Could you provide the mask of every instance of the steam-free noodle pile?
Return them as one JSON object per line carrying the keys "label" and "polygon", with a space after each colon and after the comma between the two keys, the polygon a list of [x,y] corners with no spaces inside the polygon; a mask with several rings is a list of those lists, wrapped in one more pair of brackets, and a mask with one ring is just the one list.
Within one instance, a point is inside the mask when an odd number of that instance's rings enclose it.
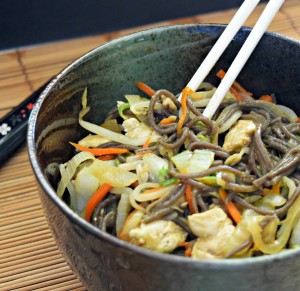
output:
{"label": "steam-free noodle pile", "polygon": [[216,89],[209,83],[203,83],[198,92],[190,93],[184,105],[168,90],[152,91],[139,83],[139,87],[152,96],[147,98],[136,95],[126,95],[127,102],[119,102],[101,126],[86,121],[85,116],[89,112],[87,90],[83,94],[79,123],[91,133],[77,143],[71,143],[76,149],[74,157],[65,164],[60,165],[61,179],[57,191],[58,195],[68,202],[71,208],[98,228],[133,244],[159,252],[190,256],[194,258],[238,258],[277,253],[285,249],[297,248],[300,244],[300,171],[300,125],[296,114],[290,109],[275,104],[275,96],[263,96],[256,100],[243,87],[233,85],[235,95],[228,91],[218,111],[210,120],[201,114]]}

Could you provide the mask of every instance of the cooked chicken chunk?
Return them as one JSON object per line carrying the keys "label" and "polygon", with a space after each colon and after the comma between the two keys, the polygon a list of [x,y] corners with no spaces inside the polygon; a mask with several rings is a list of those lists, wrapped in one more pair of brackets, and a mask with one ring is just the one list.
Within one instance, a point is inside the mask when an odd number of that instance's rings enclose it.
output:
{"label": "cooked chicken chunk", "polygon": [[223,145],[223,149],[229,152],[240,152],[241,149],[246,146],[250,144],[251,140],[251,136],[254,132],[256,128],[255,124],[253,121],[249,120],[239,120],[235,126],[229,131],[225,137],[225,141]]}
{"label": "cooked chicken chunk", "polygon": [[167,253],[171,252],[181,244],[186,239],[187,233],[180,227],[171,221],[166,221],[160,220],[145,224],[141,224],[141,226],[137,228],[132,229],[129,233],[130,242],[136,245],[156,251],[161,252]]}
{"label": "cooked chicken chunk", "polygon": [[191,256],[194,258],[223,258],[224,256],[224,250],[227,243],[232,235],[233,235],[235,228],[233,225],[227,225],[219,231],[216,235],[202,238],[198,238],[196,242],[193,247]]}
{"label": "cooked chicken chunk", "polygon": [[193,233],[199,237],[205,238],[206,237],[211,236],[215,236],[222,229],[227,225],[232,225],[232,221],[228,218],[226,214],[222,209],[218,207],[215,207],[211,209],[204,212],[195,214],[188,216],[188,222],[189,226]]}
{"label": "cooked chicken chunk", "polygon": [[216,207],[202,213],[194,214],[188,217],[189,225],[194,234],[195,234],[199,237],[193,247],[192,254],[192,258],[219,258],[224,257],[224,248],[235,230],[235,226],[233,226],[232,222],[227,216],[225,212],[219,207]]}

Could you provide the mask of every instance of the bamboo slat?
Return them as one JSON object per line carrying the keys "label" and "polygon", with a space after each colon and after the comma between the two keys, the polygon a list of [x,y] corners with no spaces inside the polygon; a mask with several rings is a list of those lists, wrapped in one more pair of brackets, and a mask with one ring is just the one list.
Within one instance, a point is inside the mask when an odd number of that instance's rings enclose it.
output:
{"label": "bamboo slat", "polygon": [[[81,283],[71,270],[60,253],[45,220],[40,202],[34,177],[28,160],[26,144],[24,144],[7,163],[0,167],[0,290],[85,290]],[[143,29],[156,26],[185,23],[228,23],[234,14],[234,9],[178,19],[175,19],[100,35],[92,36],[65,41],[45,44],[29,48],[16,49],[9,52],[0,53],[0,117],[4,115],[13,107],[23,100],[32,92],[74,60],[88,51],[112,39]],[[300,0],[287,0],[268,29],[300,40]],[[265,4],[258,6],[246,23],[247,26],[253,26],[263,9]]]}

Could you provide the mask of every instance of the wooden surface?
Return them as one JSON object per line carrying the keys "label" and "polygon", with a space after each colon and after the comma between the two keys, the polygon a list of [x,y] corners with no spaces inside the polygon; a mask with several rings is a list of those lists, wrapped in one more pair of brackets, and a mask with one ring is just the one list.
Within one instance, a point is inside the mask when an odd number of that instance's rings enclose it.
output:
{"label": "wooden surface", "polygon": [[[28,159],[26,145],[24,144],[4,166],[0,167],[0,290],[85,290],[81,283],[75,276],[58,250],[55,242],[49,230],[44,217],[37,191],[36,184]],[[56,43],[47,44],[32,48],[18,49],[8,52],[0,52],[0,117],[27,97],[32,92],[75,59],[91,49],[112,39],[145,28],[145,26],[128,30]],[[268,29],[300,40],[300,0],[287,0]],[[192,16],[188,18],[148,25],[147,27],[180,23],[228,23],[236,10],[230,10],[209,14]],[[252,27],[266,4],[259,6],[245,24]]]}

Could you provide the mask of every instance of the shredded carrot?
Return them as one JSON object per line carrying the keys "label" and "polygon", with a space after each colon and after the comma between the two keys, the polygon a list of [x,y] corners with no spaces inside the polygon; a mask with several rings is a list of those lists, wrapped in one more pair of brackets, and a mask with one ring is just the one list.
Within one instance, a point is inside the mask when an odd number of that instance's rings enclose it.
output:
{"label": "shredded carrot", "polygon": [[178,135],[180,135],[181,134],[183,125],[187,116],[187,96],[195,91],[193,91],[193,90],[188,87],[185,87],[182,92],[181,101],[182,113],[180,117],[178,122],[177,131]]}
{"label": "shredded carrot", "polygon": [[262,194],[263,196],[267,195],[270,191],[271,190],[267,188],[263,188],[262,190]]}
{"label": "shredded carrot", "polygon": [[268,102],[273,102],[273,100],[272,96],[268,95],[263,95],[258,99],[260,100]]}
{"label": "shredded carrot", "polygon": [[133,182],[130,186],[130,187],[135,188],[139,185],[138,181]]}
{"label": "shredded carrot", "polygon": [[152,151],[150,150],[146,150],[148,151],[140,151],[135,154],[139,156],[140,155],[149,154],[147,153],[152,153]]}
{"label": "shredded carrot", "polygon": [[169,124],[175,122],[173,121],[168,118],[163,118],[160,122],[160,124]]}
{"label": "shredded carrot", "polygon": [[221,198],[224,202],[229,213],[233,220],[237,223],[239,223],[241,219],[241,215],[240,213],[233,202],[232,201],[226,202],[227,196],[227,195],[226,191],[222,188],[219,189],[219,194]]}
{"label": "shredded carrot", "polygon": [[[252,93],[248,91],[236,81],[235,81],[232,86],[238,91],[246,94],[250,96],[254,95]],[[223,79],[224,78],[226,73],[225,72],[225,71],[221,69],[217,72],[216,76],[221,79]]]}
{"label": "shredded carrot", "polygon": [[106,155],[115,154],[121,154],[129,152],[129,150],[125,148],[90,148],[84,147],[78,144],[70,142],[70,144],[76,148],[81,151],[89,152],[96,156]]}
{"label": "shredded carrot", "polygon": [[170,124],[175,122],[176,118],[176,116],[170,116],[166,118],[163,118],[160,122],[160,124]]}
{"label": "shredded carrot", "polygon": [[184,254],[186,255],[184,256],[191,257],[192,253],[192,247],[189,245],[186,249]]}
{"label": "shredded carrot", "polygon": [[114,154],[109,154],[101,156],[97,159],[104,161],[106,161],[114,159],[116,155]]}
{"label": "shredded carrot", "polygon": [[190,243],[188,242],[183,242],[179,244],[179,247],[184,247],[185,249],[185,256],[190,257],[192,253],[192,247]]}
{"label": "shredded carrot", "polygon": [[152,97],[155,93],[156,91],[154,90],[146,84],[142,82],[137,82],[135,83],[137,87],[137,88],[145,93],[149,96]]}
{"label": "shredded carrot", "polygon": [[297,120],[297,122],[300,122],[300,117],[298,117]]}
{"label": "shredded carrot", "polygon": [[185,190],[186,198],[186,199],[188,203],[189,209],[192,214],[196,213],[196,212],[193,205],[192,198],[192,188],[190,184],[187,184],[186,187],[186,192]]}
{"label": "shredded carrot", "polygon": [[277,182],[277,183],[272,186],[272,192],[275,194],[279,195],[280,194],[280,190],[282,182],[281,180]]}
{"label": "shredded carrot", "polygon": [[164,187],[157,187],[155,188],[149,189],[144,191],[143,194],[149,194],[160,190]]}
{"label": "shredded carrot", "polygon": [[150,134],[144,143],[142,147],[145,149],[146,148],[148,148],[152,138],[152,135]]}
{"label": "shredded carrot", "polygon": [[252,93],[248,91],[236,81],[233,83],[233,87],[240,92],[244,93],[250,96],[254,95]]}
{"label": "shredded carrot", "polygon": [[245,98],[241,95],[240,94],[233,86],[230,88],[230,91],[235,97],[237,101],[243,101],[244,99]]}
{"label": "shredded carrot", "polygon": [[85,219],[85,220],[90,221],[91,216],[96,206],[101,202],[112,187],[112,186],[106,183],[105,183],[101,185],[88,201],[86,206]]}

